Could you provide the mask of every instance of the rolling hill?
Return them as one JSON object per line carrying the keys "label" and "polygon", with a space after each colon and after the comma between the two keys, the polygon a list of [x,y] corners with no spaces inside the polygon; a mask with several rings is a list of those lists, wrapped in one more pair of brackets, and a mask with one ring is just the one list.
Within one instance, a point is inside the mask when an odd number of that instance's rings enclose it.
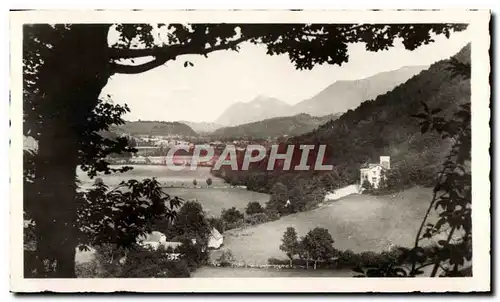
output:
{"label": "rolling hill", "polygon": [[271,118],[256,122],[230,127],[224,127],[218,129],[210,135],[219,139],[224,138],[264,139],[267,138],[273,138],[285,136],[295,136],[312,131],[320,125],[337,118],[341,115],[329,115],[320,117],[316,117],[306,114],[299,114],[292,116]]}
{"label": "rolling hill", "polygon": [[223,127],[225,126],[220,124],[209,122],[201,122],[181,121],[177,121],[180,123],[188,125],[190,127],[196,132],[200,134],[205,133],[209,133],[213,132],[218,129]]}
{"label": "rolling hill", "polygon": [[185,124],[177,122],[149,121],[128,121],[123,125],[115,126],[110,130],[118,134],[139,135],[165,136],[172,135],[193,136],[197,136],[197,134],[192,128]]}

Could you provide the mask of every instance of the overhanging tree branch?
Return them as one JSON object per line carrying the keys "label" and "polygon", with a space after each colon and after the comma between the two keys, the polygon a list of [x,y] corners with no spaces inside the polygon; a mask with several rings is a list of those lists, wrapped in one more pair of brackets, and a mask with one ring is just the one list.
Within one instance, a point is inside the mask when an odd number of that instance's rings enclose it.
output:
{"label": "overhanging tree branch", "polygon": [[176,58],[174,57],[168,56],[164,56],[162,57],[158,57],[155,59],[146,63],[138,65],[126,65],[114,63],[111,63],[111,66],[112,72],[116,73],[129,74],[135,74],[142,73],[160,66],[164,64],[168,61],[168,60]]}
{"label": "overhanging tree branch", "polygon": [[191,44],[183,45],[173,45],[166,47],[160,47],[148,49],[110,49],[110,58],[115,60],[120,59],[127,59],[151,56],[157,57],[155,59],[146,63],[137,65],[130,65],[114,63],[110,63],[113,73],[134,74],[141,73],[155,68],[164,64],[168,61],[174,59],[178,56],[188,54],[193,54],[206,55],[211,52],[219,50],[232,49],[239,44],[249,39],[250,38],[241,37],[241,38],[211,47],[200,50]]}

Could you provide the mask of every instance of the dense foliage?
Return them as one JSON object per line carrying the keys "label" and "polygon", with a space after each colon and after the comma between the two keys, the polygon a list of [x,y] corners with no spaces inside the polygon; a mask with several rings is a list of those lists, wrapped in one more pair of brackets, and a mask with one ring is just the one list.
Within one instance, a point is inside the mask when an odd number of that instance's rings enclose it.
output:
{"label": "dense foliage", "polygon": [[190,277],[190,273],[188,266],[184,260],[176,261],[170,260],[164,250],[160,249],[155,251],[140,248],[136,248],[131,250],[128,254],[125,262],[119,276],[116,277],[127,278],[174,278],[172,277],[185,278]]}
{"label": "dense foliage", "polygon": [[243,213],[242,213],[234,207],[232,207],[228,209],[223,209],[221,213],[221,219],[227,223],[228,224],[232,224],[236,223],[244,218],[244,217]]}
{"label": "dense foliage", "polygon": [[210,136],[217,139],[235,138],[252,140],[256,139],[275,138],[285,136],[294,136],[306,133],[314,130],[319,126],[331,120],[338,118],[340,114],[334,114],[320,117],[316,117],[305,114],[299,114],[294,116],[278,117],[231,127],[223,127],[216,130]]}
{"label": "dense foliage", "polygon": [[264,209],[259,202],[255,201],[253,202],[249,202],[246,207],[245,212],[248,215],[250,215],[264,212]]}
{"label": "dense foliage", "polygon": [[162,230],[168,238],[184,237],[191,238],[198,238],[198,243],[206,247],[211,233],[210,225],[205,215],[202,207],[200,203],[196,201],[186,201],[179,210],[172,226],[168,226],[165,230]]}

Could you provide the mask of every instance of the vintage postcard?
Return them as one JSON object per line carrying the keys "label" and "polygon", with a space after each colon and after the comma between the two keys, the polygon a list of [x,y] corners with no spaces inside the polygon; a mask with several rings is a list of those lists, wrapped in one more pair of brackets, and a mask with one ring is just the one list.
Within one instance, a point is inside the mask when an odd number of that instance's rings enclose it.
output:
{"label": "vintage postcard", "polygon": [[11,172],[10,287],[12,292],[231,292],[326,293],[349,292],[490,292],[490,57],[489,11],[468,10],[222,11],[103,11],[11,11]]}

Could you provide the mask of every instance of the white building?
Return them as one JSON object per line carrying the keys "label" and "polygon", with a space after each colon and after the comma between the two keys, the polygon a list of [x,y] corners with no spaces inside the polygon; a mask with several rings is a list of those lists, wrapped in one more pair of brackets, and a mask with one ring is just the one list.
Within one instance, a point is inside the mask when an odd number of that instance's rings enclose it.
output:
{"label": "white building", "polygon": [[219,249],[223,243],[223,236],[217,229],[213,228],[211,232],[211,233],[208,244],[208,248],[215,249]]}
{"label": "white building", "polygon": [[366,179],[376,190],[379,186],[381,177],[382,177],[382,170],[390,170],[390,156],[380,156],[380,163],[374,164],[368,164],[368,166],[360,169],[360,185],[362,186]]}

